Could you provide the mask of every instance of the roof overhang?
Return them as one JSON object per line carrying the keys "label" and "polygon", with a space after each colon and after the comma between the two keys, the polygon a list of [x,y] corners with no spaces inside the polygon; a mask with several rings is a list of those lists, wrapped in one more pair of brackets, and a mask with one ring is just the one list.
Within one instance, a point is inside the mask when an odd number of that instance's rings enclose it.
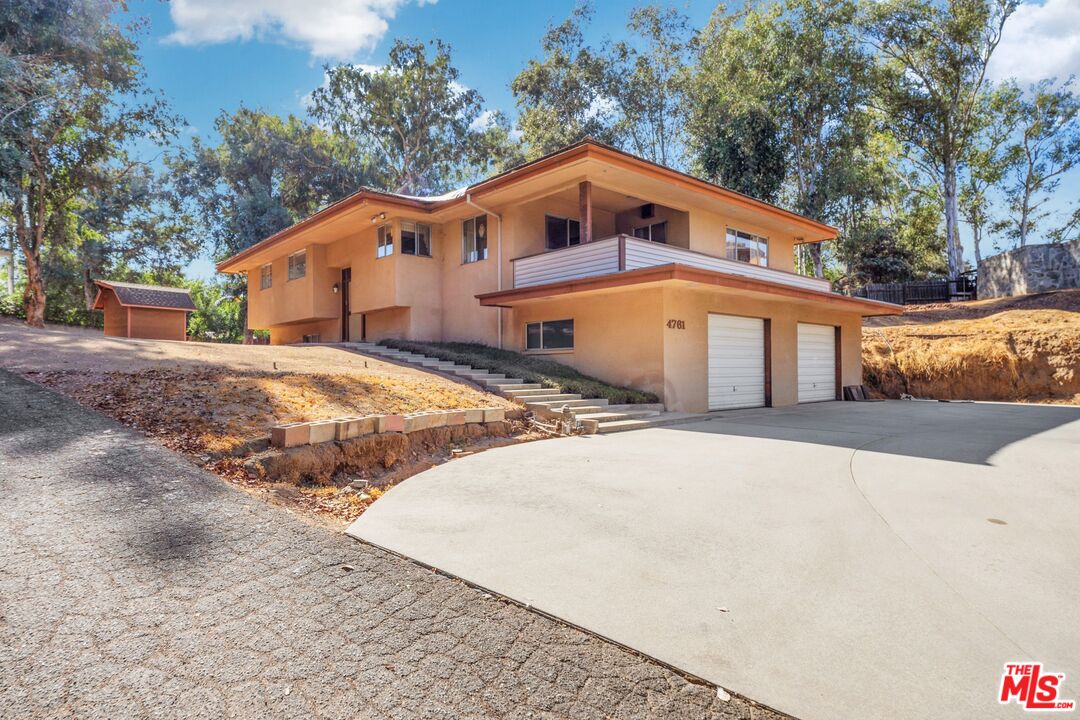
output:
{"label": "roof overhang", "polygon": [[759,211],[805,230],[809,243],[834,238],[838,232],[836,228],[779,207],[597,142],[587,139],[469,186],[458,192],[431,198],[413,197],[364,188],[342,199],[217,264],[217,270],[226,273],[244,272],[251,264],[250,259],[266,250],[315,227],[365,206],[398,210],[423,216],[437,216],[459,207],[467,210],[471,200],[486,198],[500,191],[550,172],[590,160],[601,162],[607,166],[660,180],[670,186],[725,202],[743,209]]}
{"label": "roof overhang", "polygon": [[864,317],[901,314],[904,310],[901,306],[874,300],[794,287],[733,274],[697,268],[679,264],[669,264],[572,280],[480,294],[476,296],[482,306],[506,307],[578,293],[604,290],[625,289],[649,283],[680,282],[697,284],[705,287],[766,294],[775,298],[817,303],[833,306],[840,310],[857,312]]}

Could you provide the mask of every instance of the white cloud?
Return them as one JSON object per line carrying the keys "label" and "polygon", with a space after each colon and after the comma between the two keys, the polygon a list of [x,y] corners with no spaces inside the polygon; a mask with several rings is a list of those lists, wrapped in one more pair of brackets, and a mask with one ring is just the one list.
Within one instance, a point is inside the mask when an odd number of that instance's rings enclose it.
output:
{"label": "white cloud", "polygon": [[492,110],[484,110],[474,119],[470,126],[471,129],[478,131],[487,129],[493,124],[496,113]]}
{"label": "white cloud", "polygon": [[1080,75],[1080,3],[1076,0],[1047,0],[1043,4],[1025,3],[1020,5],[1004,26],[1001,42],[995,51],[988,72],[991,77],[998,80],[1013,78],[1024,84],[1035,82],[1044,78],[1053,77],[1063,80],[1074,74]]}
{"label": "white cloud", "polygon": [[[389,22],[408,0],[247,0],[171,0],[169,13],[177,29],[167,37],[168,41],[186,45],[211,44],[256,38],[297,43],[307,48],[314,58],[348,59],[360,51],[372,49],[387,32]],[[418,0],[420,5],[433,4],[433,0]]]}

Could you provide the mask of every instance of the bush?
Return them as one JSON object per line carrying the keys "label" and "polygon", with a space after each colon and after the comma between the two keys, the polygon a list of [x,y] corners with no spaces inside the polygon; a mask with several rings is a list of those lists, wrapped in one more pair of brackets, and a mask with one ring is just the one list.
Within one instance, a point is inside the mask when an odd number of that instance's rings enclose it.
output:
{"label": "bush", "polygon": [[545,358],[499,349],[476,343],[443,343],[400,340],[384,340],[379,343],[392,348],[421,354],[460,364],[504,374],[508,377],[520,378],[525,382],[560,388],[560,392],[579,394],[586,398],[604,398],[615,404],[657,403],[658,399],[654,394],[608,384],[600,380],[583,374],[568,366]]}

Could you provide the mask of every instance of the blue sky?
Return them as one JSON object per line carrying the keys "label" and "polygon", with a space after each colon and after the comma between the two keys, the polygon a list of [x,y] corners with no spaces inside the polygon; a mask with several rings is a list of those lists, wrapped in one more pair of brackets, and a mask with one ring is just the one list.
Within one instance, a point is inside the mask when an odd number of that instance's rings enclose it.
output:
{"label": "blue sky", "polygon": [[[322,82],[322,64],[346,61],[377,65],[383,63],[394,38],[442,39],[451,45],[462,83],[479,91],[489,107],[514,115],[514,103],[508,85],[528,59],[539,54],[539,38],[547,26],[568,16],[575,0],[481,2],[477,0],[310,0],[136,0],[129,12],[149,18],[150,26],[141,43],[149,86],[159,89],[188,123],[187,135],[213,136],[213,119],[222,110],[231,111],[242,105],[282,114],[303,112],[303,98]],[[1075,0],[1048,0],[1023,6],[1010,21],[991,73],[999,77],[1013,75],[1026,82],[1048,75],[1080,74],[1080,3]],[[622,38],[627,12],[644,0],[605,0],[597,3],[589,41],[600,42],[607,37]],[[692,1],[680,4],[695,26],[705,24],[716,3]],[[1080,171],[1064,182],[1056,206],[1080,194]],[[213,276],[212,264],[205,257],[192,264],[187,273],[202,277]]]}

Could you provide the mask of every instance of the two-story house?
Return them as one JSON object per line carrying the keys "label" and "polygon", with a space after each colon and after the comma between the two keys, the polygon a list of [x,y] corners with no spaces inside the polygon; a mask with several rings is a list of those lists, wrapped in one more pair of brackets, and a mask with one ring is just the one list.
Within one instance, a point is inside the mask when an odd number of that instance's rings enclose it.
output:
{"label": "two-story house", "polygon": [[527,353],[540,353],[609,382],[655,392],[670,410],[693,412],[838,399],[843,385],[861,383],[861,318],[899,312],[896,306],[832,293],[829,282],[795,273],[795,246],[835,238],[836,228],[588,140],[457,191],[438,197],[415,197],[363,189],[218,264],[220,272],[248,274],[248,326],[270,331],[271,343],[396,339],[477,342]]}

